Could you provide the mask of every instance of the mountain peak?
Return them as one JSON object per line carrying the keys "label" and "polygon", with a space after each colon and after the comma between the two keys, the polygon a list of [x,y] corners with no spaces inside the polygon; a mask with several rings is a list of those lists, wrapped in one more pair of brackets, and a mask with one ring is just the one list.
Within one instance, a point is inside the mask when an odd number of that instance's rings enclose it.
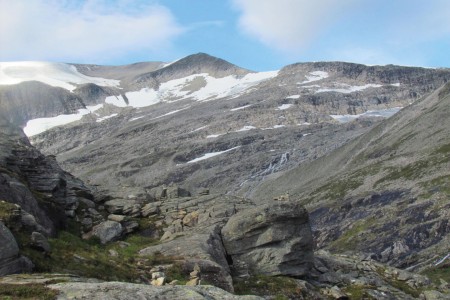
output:
{"label": "mountain peak", "polygon": [[151,73],[153,77],[163,77],[170,76],[183,77],[195,74],[206,73],[217,78],[233,75],[243,75],[253,72],[251,71],[237,66],[225,60],[215,57],[205,53],[196,53],[198,54],[193,54],[180,59],[170,64],[163,68]]}

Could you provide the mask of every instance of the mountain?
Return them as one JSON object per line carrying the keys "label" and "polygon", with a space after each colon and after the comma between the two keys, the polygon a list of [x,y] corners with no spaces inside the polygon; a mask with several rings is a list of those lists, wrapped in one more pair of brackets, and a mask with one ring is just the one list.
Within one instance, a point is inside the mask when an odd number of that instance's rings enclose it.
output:
{"label": "mountain", "polygon": [[[202,52],[169,63],[148,62],[122,66],[107,66],[36,62],[0,63],[0,115],[5,166],[0,172],[23,182],[31,195],[50,197],[32,211],[39,223],[50,225],[49,242],[55,249],[50,257],[31,241],[20,242],[20,233],[11,229],[26,256],[30,257],[40,272],[61,272],[67,268],[82,276],[92,276],[108,280],[142,281],[156,272],[153,262],[161,260],[159,268],[168,274],[187,274],[201,270],[202,278],[228,291],[239,290],[239,278],[251,274],[250,281],[241,282],[242,286],[250,285],[255,275],[302,277],[286,280],[304,291],[301,297],[320,298],[325,294],[346,295],[354,293],[376,298],[384,293],[392,298],[405,299],[426,295],[426,289],[446,294],[445,284],[438,286],[424,276],[395,268],[426,272],[435,278],[445,278],[449,227],[448,218],[448,115],[450,70],[395,66],[370,66],[340,62],[297,63],[275,71],[253,72]],[[4,195],[17,195],[17,191],[0,191],[7,203],[21,203]],[[57,203],[57,214],[48,210],[49,203]],[[317,248],[314,255],[310,224]],[[169,261],[170,267],[162,267],[164,259]],[[331,290],[337,284],[344,290]],[[293,287],[291,295],[300,296]]]}

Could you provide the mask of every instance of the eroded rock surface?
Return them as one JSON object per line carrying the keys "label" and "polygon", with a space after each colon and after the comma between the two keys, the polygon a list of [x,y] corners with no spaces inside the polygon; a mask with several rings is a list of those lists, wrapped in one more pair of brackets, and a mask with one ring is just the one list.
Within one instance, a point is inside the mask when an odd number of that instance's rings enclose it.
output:
{"label": "eroded rock surface", "polygon": [[307,210],[298,203],[285,201],[261,206],[243,211],[233,216],[222,229],[222,236],[227,254],[231,256],[233,269],[239,275],[256,274],[302,276],[307,274],[313,263],[313,242]]}
{"label": "eroded rock surface", "polygon": [[19,255],[19,248],[16,241],[14,237],[7,227],[0,221],[0,276],[17,273],[28,272],[32,271],[33,265],[30,260],[24,257]]}

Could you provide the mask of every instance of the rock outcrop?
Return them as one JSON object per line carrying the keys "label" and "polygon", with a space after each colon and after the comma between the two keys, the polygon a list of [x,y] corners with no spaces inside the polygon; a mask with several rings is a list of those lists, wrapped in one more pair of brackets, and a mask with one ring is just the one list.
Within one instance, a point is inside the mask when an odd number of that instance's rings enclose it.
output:
{"label": "rock outcrop", "polygon": [[45,156],[32,146],[21,131],[2,119],[0,123],[0,200],[19,205],[22,210],[34,217],[35,221],[40,225],[44,235],[54,235],[57,229],[65,226],[67,222],[67,217],[73,217],[81,199],[92,200],[93,195],[83,182],[61,169],[53,156]]}
{"label": "rock outcrop", "polygon": [[268,204],[243,211],[232,216],[222,230],[222,237],[225,249],[232,262],[232,269],[240,276],[251,274],[302,276],[306,275],[312,266],[313,262],[313,240],[307,211],[301,204],[293,202],[279,202],[272,204]]}
{"label": "rock outcrop", "polygon": [[237,296],[229,293],[219,288],[211,286],[158,286],[137,284],[118,282],[107,282],[103,283],[63,283],[51,285],[49,287],[59,291],[58,300],[69,299],[120,299],[118,300],[136,299],[137,295],[142,299],[169,299],[216,300],[256,300],[264,298],[256,296]]}
{"label": "rock outcrop", "polygon": [[7,227],[0,221],[0,276],[17,273],[27,272],[31,272],[33,265],[29,259],[19,255],[19,248],[16,241],[14,237]]}

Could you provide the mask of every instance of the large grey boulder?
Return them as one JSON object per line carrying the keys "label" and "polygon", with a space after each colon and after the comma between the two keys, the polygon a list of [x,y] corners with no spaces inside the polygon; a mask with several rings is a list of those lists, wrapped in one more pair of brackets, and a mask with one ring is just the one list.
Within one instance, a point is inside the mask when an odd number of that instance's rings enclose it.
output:
{"label": "large grey boulder", "polygon": [[159,253],[165,256],[172,257],[183,257],[184,261],[183,264],[186,269],[192,270],[195,264],[199,264],[202,274],[202,278],[209,283],[231,292],[233,292],[233,286],[229,268],[226,260],[226,256],[218,229],[211,229],[205,232],[181,236],[177,238],[158,245],[147,247],[139,251],[139,255],[143,256],[152,255]]}
{"label": "large grey boulder", "polygon": [[98,225],[94,226],[93,230],[92,231],[92,235],[93,235],[99,238],[101,243],[104,244],[117,239],[121,236],[123,232],[123,228],[121,224],[118,222],[108,220]]}
{"label": "large grey boulder", "polygon": [[302,276],[307,274],[313,263],[313,240],[307,211],[301,204],[293,202],[279,202],[272,204],[268,204],[240,212],[231,217],[227,223],[222,229],[222,237],[226,252],[231,257],[233,270],[238,276],[252,274]]}
{"label": "large grey boulder", "polygon": [[19,255],[19,248],[16,241],[14,237],[7,227],[0,221],[0,276],[4,276],[10,274],[26,272],[31,272],[33,265],[30,260],[26,258]]}

